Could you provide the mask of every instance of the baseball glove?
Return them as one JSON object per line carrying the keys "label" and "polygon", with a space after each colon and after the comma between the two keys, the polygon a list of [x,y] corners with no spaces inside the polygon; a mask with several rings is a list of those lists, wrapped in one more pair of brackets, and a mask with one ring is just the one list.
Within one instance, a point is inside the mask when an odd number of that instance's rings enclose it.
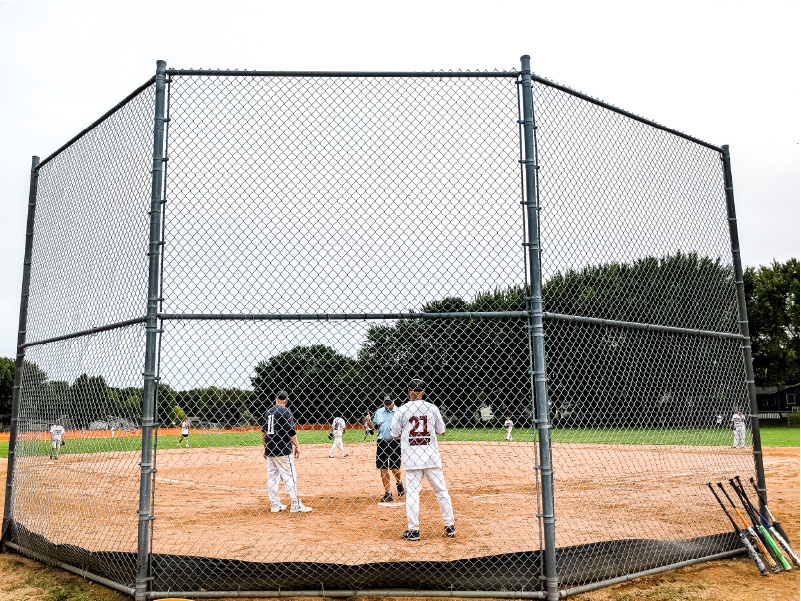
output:
{"label": "baseball glove", "polygon": [[66,446],[67,442],[66,440],[62,440],[60,443],[61,447],[62,447]]}
{"label": "baseball glove", "polygon": [[328,434],[328,438],[329,440],[333,440],[334,439],[334,435],[333,432],[329,432]]}

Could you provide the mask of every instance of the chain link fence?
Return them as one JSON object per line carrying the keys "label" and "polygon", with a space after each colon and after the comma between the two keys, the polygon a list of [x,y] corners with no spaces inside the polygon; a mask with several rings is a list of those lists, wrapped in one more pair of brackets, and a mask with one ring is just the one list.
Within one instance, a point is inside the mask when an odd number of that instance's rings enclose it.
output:
{"label": "chain link fence", "polygon": [[[441,595],[463,592],[550,599],[629,575],[738,552],[737,542],[705,493],[707,480],[761,473],[749,447],[732,449],[731,412],[751,413],[738,300],[738,251],[730,233],[722,151],[538,77],[524,70],[474,73],[286,73],[171,70],[158,75],[33,172],[29,304],[24,309],[3,537],[8,547],[91,577],[141,599],[179,596],[307,594],[341,596],[363,591]],[[282,396],[287,396],[299,453],[267,450]]]}

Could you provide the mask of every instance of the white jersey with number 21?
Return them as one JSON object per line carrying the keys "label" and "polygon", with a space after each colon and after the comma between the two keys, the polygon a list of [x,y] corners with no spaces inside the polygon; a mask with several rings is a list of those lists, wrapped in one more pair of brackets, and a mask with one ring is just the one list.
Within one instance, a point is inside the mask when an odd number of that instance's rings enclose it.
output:
{"label": "white jersey with number 21", "polygon": [[402,405],[394,415],[391,426],[391,434],[393,438],[401,437],[402,464],[406,470],[410,470],[442,467],[436,435],[444,433],[446,428],[439,409],[432,404],[421,400],[413,400]]}

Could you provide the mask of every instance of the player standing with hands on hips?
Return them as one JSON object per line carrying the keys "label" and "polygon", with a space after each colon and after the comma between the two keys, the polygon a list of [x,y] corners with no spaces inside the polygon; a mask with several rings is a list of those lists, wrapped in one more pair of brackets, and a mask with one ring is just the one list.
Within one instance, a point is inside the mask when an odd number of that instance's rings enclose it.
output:
{"label": "player standing with hands on hips", "polygon": [[329,454],[329,458],[333,458],[335,449],[339,448],[343,457],[347,457],[349,455],[345,451],[343,441],[343,436],[346,426],[344,419],[341,417],[337,417],[333,420],[332,427],[332,432],[334,441]]}
{"label": "player standing with hands on hips", "polygon": [[286,392],[280,390],[276,395],[275,405],[267,410],[263,415],[261,425],[263,442],[265,447],[264,456],[268,463],[268,491],[271,507],[271,513],[278,513],[288,507],[280,502],[278,493],[280,480],[282,480],[291,502],[290,513],[302,513],[311,512],[312,508],[303,505],[297,494],[297,484],[294,458],[299,458],[301,453],[297,436],[294,428],[295,422],[292,412],[287,408],[288,396]]}
{"label": "player standing with hands on hips", "polygon": [[505,440],[510,442],[512,439],[512,435],[513,423],[511,419],[511,414],[507,413],[505,422],[504,423],[504,428],[506,429],[507,433]]}
{"label": "player standing with hands on hips", "polygon": [[745,447],[746,432],[745,427],[745,419],[741,411],[737,411],[732,417],[733,442],[732,447],[737,449],[739,441],[739,446]]}
{"label": "player standing with hands on hips", "polygon": [[399,441],[392,438],[391,429],[394,416],[398,410],[389,394],[385,394],[384,407],[377,410],[373,418],[373,422],[377,430],[376,467],[380,472],[385,493],[378,503],[392,503],[393,497],[390,487],[391,482],[390,473],[394,474],[399,501],[404,495],[406,491],[402,482],[400,470],[401,464],[401,445]]}
{"label": "player standing with hands on hips", "polygon": [[394,439],[399,439],[401,443],[402,462],[406,472],[407,492],[406,510],[407,518],[407,529],[401,537],[410,541],[419,541],[419,502],[423,476],[428,480],[437,499],[445,526],[445,535],[450,538],[456,536],[453,508],[442,470],[442,464],[438,447],[437,434],[443,434],[446,428],[439,409],[432,404],[422,400],[424,392],[424,383],[418,379],[413,379],[408,386],[410,401],[399,408],[392,420],[391,433]]}

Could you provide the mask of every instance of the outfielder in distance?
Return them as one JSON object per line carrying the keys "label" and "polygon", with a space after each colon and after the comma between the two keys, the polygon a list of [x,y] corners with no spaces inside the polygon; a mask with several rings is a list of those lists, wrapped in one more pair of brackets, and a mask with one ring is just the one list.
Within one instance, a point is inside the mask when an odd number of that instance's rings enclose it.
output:
{"label": "outfielder in distance", "polygon": [[343,457],[347,457],[348,455],[345,451],[343,441],[343,436],[346,426],[344,419],[341,417],[337,417],[333,420],[332,427],[332,432],[334,440],[329,454],[329,458],[333,458],[335,449],[339,448]]}
{"label": "outfielder in distance", "polygon": [[505,440],[511,442],[512,438],[513,423],[511,419],[511,414],[507,413],[505,422],[504,423],[504,427],[507,432]]}
{"label": "outfielder in distance", "polygon": [[366,441],[368,436],[374,437],[375,431],[375,427],[372,420],[372,416],[369,410],[361,420],[364,431],[364,436],[362,441]]}
{"label": "outfielder in distance", "polygon": [[188,440],[189,434],[189,428],[190,424],[189,419],[185,417],[181,425],[181,435],[177,443],[176,447],[182,447],[184,442],[186,442],[186,446],[188,449],[190,445]]}
{"label": "outfielder in distance", "polygon": [[737,448],[738,446],[745,447],[746,436],[745,419],[742,412],[739,411],[734,413],[731,419],[733,434],[733,440],[732,447]]}
{"label": "outfielder in distance", "polygon": [[279,496],[279,480],[283,481],[291,503],[290,513],[304,513],[311,512],[312,508],[303,505],[298,496],[294,458],[299,458],[301,453],[299,444],[295,429],[295,421],[292,413],[287,407],[289,399],[287,393],[280,390],[276,395],[275,406],[271,407],[264,413],[261,423],[263,443],[265,447],[264,456],[268,463],[268,491],[271,507],[271,513],[278,513],[288,508],[281,502]]}
{"label": "outfielder in distance", "polygon": [[65,428],[59,424],[53,424],[50,430],[51,434],[50,451],[50,460],[57,461],[59,457],[60,449],[64,442],[62,438],[65,433]]}
{"label": "outfielder in distance", "polygon": [[424,392],[424,383],[418,379],[413,379],[408,386],[410,401],[399,408],[392,419],[391,432],[393,438],[401,442],[402,463],[406,472],[407,492],[406,510],[407,518],[407,529],[401,537],[410,541],[419,541],[419,501],[423,476],[428,480],[436,496],[445,526],[445,535],[450,538],[456,536],[455,523],[452,504],[442,470],[442,464],[438,447],[437,434],[443,434],[446,429],[439,409],[432,404],[422,400]]}

